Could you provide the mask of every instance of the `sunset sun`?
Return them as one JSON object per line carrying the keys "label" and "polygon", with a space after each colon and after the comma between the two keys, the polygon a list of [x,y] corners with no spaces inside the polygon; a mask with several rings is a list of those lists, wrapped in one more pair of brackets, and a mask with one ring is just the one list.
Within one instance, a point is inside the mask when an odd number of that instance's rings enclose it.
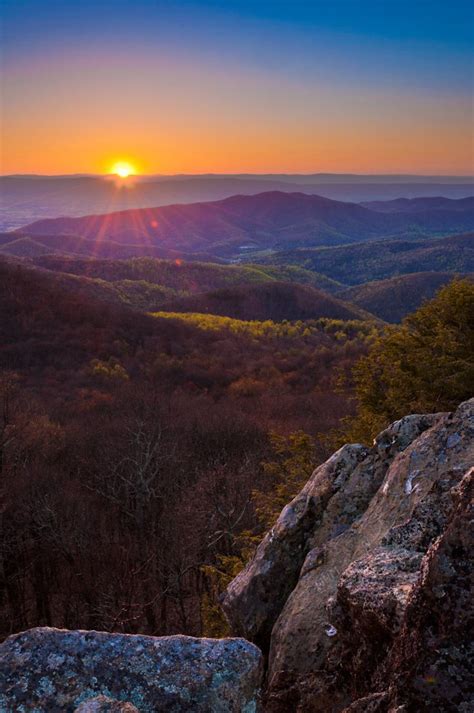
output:
{"label": "sunset sun", "polygon": [[112,166],[111,172],[121,178],[126,178],[132,175],[136,172],[134,168],[130,163],[126,162],[117,162]]}

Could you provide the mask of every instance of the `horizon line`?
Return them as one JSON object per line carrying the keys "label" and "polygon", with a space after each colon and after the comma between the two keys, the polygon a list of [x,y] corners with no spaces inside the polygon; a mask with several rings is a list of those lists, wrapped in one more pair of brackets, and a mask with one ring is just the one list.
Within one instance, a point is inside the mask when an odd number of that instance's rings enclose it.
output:
{"label": "horizon line", "polygon": [[[132,174],[130,178],[179,178],[190,177],[194,178],[213,177],[221,178],[236,177],[278,177],[282,176],[316,178],[330,177],[365,178],[406,178],[429,179],[437,178],[446,179],[463,179],[474,180],[474,174],[411,173],[407,172],[392,173],[388,172],[375,173],[335,172],[236,172],[217,172],[187,173],[179,172],[177,173],[148,173]],[[76,177],[105,178],[114,177],[115,173],[91,173],[87,172],[71,173],[0,173],[0,178],[71,178]]]}

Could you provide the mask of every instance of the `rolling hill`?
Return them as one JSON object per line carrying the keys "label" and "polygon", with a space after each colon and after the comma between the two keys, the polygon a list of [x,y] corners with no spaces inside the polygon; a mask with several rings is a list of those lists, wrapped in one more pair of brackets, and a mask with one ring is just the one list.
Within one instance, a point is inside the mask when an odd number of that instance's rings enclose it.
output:
{"label": "rolling hill", "polygon": [[2,255],[21,258],[33,258],[44,255],[50,254],[50,248],[39,240],[33,239],[26,236],[17,236],[14,234],[9,233],[1,236],[3,239],[7,238],[3,244],[0,240],[0,254]]}
{"label": "rolling hill", "polygon": [[53,271],[99,279],[113,283],[121,281],[140,281],[191,294],[240,285],[274,281],[284,281],[310,285],[333,293],[341,289],[341,284],[325,276],[296,266],[240,265],[224,265],[212,263],[190,262],[179,260],[160,260],[149,258],[134,258],[127,260],[83,259],[55,256],[43,256],[34,261],[37,266]]}
{"label": "rolling hill", "polygon": [[327,248],[299,249],[275,253],[261,260],[273,264],[295,265],[324,274],[347,285],[356,285],[375,280],[380,280],[399,275],[422,272],[441,272],[464,273],[474,272],[474,233],[415,241],[399,240],[369,241],[352,245]]}
{"label": "rolling hill", "polygon": [[[222,425],[223,414],[231,425],[243,415],[247,423],[270,429],[287,426],[291,415],[291,430],[310,427],[327,431],[335,426],[339,417],[347,413],[348,395],[334,392],[334,374],[367,352],[367,342],[379,327],[374,321],[311,320],[307,322],[247,322],[206,315],[161,313],[157,316],[141,314],[120,304],[105,304],[101,296],[77,288],[79,278],[38,269],[20,262],[16,264],[0,259],[0,367],[20,375],[23,384],[37,393],[53,396],[48,401],[68,416],[89,419],[88,403],[103,425],[101,408],[117,390],[130,385],[130,396],[141,383],[146,392],[159,388],[161,397],[181,410],[191,437],[195,437],[194,423],[207,424],[209,418]],[[160,400],[153,402],[153,417]],[[125,407],[131,408],[129,395]],[[201,417],[204,403],[206,416]]]}
{"label": "rolling hill", "polygon": [[292,321],[325,318],[348,320],[362,319],[369,320],[373,318],[368,312],[342,300],[309,286],[279,282],[269,282],[255,285],[238,286],[186,297],[167,303],[162,310],[178,313],[197,313],[218,315],[246,321],[251,320],[280,322],[284,320]]}
{"label": "rolling hill", "polygon": [[21,232],[0,233],[0,254],[21,257],[33,257],[41,255],[55,255],[80,256],[107,259],[125,259],[133,257],[148,257],[192,260],[198,258],[202,259],[217,260],[212,256],[201,252],[198,256],[163,247],[144,244],[140,245],[134,245],[120,244],[112,240],[92,240],[72,235],[43,235],[31,237]]}
{"label": "rolling hill", "polygon": [[12,256],[3,256],[3,260],[25,262],[37,272],[43,273],[62,292],[113,304],[121,305],[144,312],[158,311],[171,301],[219,289],[232,289],[238,286],[244,291],[260,284],[279,285],[283,281],[315,287],[334,292],[340,290],[342,285],[325,277],[298,267],[277,267],[233,265],[220,265],[209,263],[191,263],[140,258],[121,261],[110,260],[74,259],[64,257],[48,256],[19,261]]}
{"label": "rolling hill", "polygon": [[[385,280],[374,281],[352,287],[339,293],[338,297],[353,303],[377,316],[384,321],[395,323],[400,322],[407,314],[416,310],[423,301],[430,299],[435,295],[439,288],[455,279],[455,274],[448,272],[422,272],[393,277]],[[474,279],[474,275],[470,278]]]}
{"label": "rolling hill", "polygon": [[99,248],[110,241],[115,244],[135,246],[137,250],[149,249],[200,254],[204,253],[227,258],[252,254],[256,251],[306,246],[328,246],[398,235],[420,236],[426,234],[453,233],[474,229],[474,208],[469,205],[462,210],[433,209],[414,212],[383,213],[352,203],[331,200],[320,196],[300,193],[269,192],[251,196],[237,195],[222,201],[115,212],[101,215],[91,215],[78,218],[58,218],[37,221],[23,228],[21,233],[34,238],[42,236],[77,236],[96,243]]}

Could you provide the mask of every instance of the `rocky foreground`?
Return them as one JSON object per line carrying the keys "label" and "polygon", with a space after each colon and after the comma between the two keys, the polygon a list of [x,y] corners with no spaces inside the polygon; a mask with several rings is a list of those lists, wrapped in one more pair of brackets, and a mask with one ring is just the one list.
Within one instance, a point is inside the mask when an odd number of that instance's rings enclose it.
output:
{"label": "rocky foreground", "polygon": [[269,660],[263,702],[260,697],[263,667],[260,649],[243,639],[196,639],[181,636],[161,638],[39,628],[12,636],[0,646],[0,713],[36,711],[91,713],[164,712],[253,713],[263,706],[266,713],[446,713],[474,711],[472,584],[474,445],[474,398],[452,414],[410,415],[391,425],[377,437],[372,448],[347,444],[315,471],[303,490],[284,510],[244,571],[229,586],[222,604],[236,634],[257,643]]}
{"label": "rocky foreground", "polygon": [[274,528],[266,536],[246,569],[229,585],[223,604],[236,633],[256,642],[268,656],[265,710],[269,713],[291,712],[320,713],[395,713],[474,711],[472,583],[474,444],[474,399],[461,405],[454,414],[410,415],[391,425],[375,439],[373,448],[347,444],[316,470],[299,495],[284,508]]}
{"label": "rocky foreground", "polygon": [[183,636],[157,637],[37,628],[9,637],[0,648],[0,713],[20,713],[46,711],[50,713],[136,713],[203,711],[207,713],[254,713],[257,709],[257,698],[262,676],[262,656],[257,647],[241,639],[199,639]]}

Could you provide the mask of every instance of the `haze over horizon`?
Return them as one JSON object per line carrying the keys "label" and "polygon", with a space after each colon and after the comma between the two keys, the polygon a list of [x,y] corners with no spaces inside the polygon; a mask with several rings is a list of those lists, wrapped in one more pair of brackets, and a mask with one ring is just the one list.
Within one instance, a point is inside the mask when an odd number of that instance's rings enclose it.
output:
{"label": "haze over horizon", "polygon": [[[358,180],[385,179],[389,180],[398,179],[409,181],[416,179],[424,180],[439,179],[453,181],[463,180],[474,181],[474,172],[464,175],[434,173],[428,174],[414,173],[388,173],[384,172],[376,173],[324,172],[277,172],[273,173],[263,172],[241,173],[211,172],[167,173],[150,173],[134,174],[134,178],[139,179],[206,178],[244,178],[287,177],[292,179],[297,178],[309,178],[319,180]],[[0,177],[6,178],[23,177],[36,178],[108,178],[114,175],[113,171],[103,173],[94,172],[47,173],[35,172],[1,173]]]}
{"label": "haze over horizon", "polygon": [[6,0],[3,4],[2,96],[3,110],[1,174],[107,174],[118,161],[129,162],[137,174],[319,173],[469,175],[473,173],[472,102],[473,74],[473,8],[469,0],[400,2],[341,0],[335,3],[280,2],[232,0],[223,7],[213,0],[149,1],[83,2],[79,4],[55,0]]}

